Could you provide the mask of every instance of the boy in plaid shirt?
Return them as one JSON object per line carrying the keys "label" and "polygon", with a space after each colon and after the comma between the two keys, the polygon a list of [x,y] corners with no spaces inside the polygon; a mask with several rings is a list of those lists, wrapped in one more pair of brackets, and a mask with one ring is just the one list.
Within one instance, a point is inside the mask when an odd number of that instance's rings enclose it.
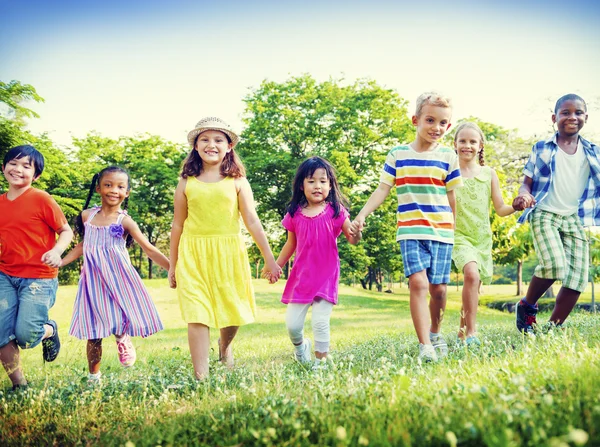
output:
{"label": "boy in plaid shirt", "polygon": [[562,280],[562,286],[556,298],[556,304],[550,319],[551,324],[559,325],[564,322],[575,305],[588,280],[588,245],[583,226],[600,226],[600,162],[597,146],[578,135],[588,118],[586,102],[579,96],[572,93],[558,99],[551,119],[558,129],[557,133],[547,140],[536,143],[524,169],[524,179],[518,195],[512,204],[515,210],[526,210],[519,219],[519,224],[529,219],[534,246],[539,262],[531,279],[526,296],[516,306],[516,325],[521,332],[532,332],[536,323],[537,301],[556,280]]}

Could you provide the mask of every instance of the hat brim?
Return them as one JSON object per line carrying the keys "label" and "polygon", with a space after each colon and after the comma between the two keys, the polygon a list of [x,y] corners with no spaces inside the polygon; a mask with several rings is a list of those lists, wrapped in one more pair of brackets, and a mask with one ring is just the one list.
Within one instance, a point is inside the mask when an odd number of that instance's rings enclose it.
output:
{"label": "hat brim", "polygon": [[221,132],[225,134],[230,138],[233,149],[239,142],[239,136],[233,132],[227,129],[216,127],[201,127],[194,129],[188,133],[188,139],[189,145],[193,148],[195,144],[197,137],[202,133],[206,131],[212,130]]}

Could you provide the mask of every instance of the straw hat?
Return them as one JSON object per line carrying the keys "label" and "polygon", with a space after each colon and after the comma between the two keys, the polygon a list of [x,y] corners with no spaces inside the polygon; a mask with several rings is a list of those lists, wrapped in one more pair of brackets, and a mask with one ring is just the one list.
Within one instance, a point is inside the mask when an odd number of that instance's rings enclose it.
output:
{"label": "straw hat", "polygon": [[231,139],[232,147],[235,147],[239,141],[239,137],[231,128],[228,124],[219,118],[215,117],[207,117],[200,120],[196,125],[194,129],[189,132],[188,139],[190,146],[194,147],[198,135],[209,130],[215,130],[223,132]]}

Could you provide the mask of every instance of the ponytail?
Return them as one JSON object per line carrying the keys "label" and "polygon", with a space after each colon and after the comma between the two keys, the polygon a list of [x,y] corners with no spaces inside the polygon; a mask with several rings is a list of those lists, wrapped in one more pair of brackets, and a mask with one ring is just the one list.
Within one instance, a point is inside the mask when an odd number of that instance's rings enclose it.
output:
{"label": "ponytail", "polygon": [[75,222],[75,226],[74,224],[76,234],[80,237],[81,241],[83,241],[85,230],[82,217],[82,212],[88,208],[90,202],[93,195],[95,191],[96,185],[100,176],[97,172],[93,177],[88,194],[86,201],[84,205],[81,213],[77,216]]}

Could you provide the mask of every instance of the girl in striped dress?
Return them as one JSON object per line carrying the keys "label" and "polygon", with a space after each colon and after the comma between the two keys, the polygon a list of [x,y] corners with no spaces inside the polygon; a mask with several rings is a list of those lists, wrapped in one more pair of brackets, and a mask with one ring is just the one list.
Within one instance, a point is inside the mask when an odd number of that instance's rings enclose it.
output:
{"label": "girl in striped dress", "polygon": [[[115,334],[120,363],[126,368],[135,364],[136,354],[130,336],[146,337],[164,329],[153,302],[129,258],[127,247],[135,240],[151,260],[169,271],[169,259],[147,240],[137,225],[126,212],[130,188],[129,174],[118,166],[109,166],[94,176],[83,212],[77,218],[76,229],[83,241],[73,248],[62,261],[61,266],[66,265],[83,255],[84,259],[69,334],[81,339],[87,339],[87,353],[90,381],[100,380],[100,365],[102,354],[102,339]],[[95,190],[101,197],[101,207],[87,208]]]}

